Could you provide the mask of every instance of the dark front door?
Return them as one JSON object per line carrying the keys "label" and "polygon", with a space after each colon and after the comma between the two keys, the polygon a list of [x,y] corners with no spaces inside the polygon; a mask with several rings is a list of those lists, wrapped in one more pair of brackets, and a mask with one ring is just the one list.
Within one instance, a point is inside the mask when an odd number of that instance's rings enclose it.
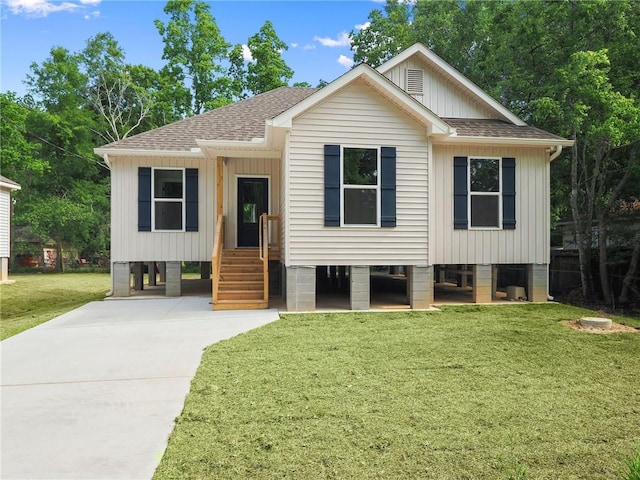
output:
{"label": "dark front door", "polygon": [[268,178],[238,178],[238,214],[237,229],[238,247],[258,247],[259,235],[258,231],[260,214],[268,213]]}

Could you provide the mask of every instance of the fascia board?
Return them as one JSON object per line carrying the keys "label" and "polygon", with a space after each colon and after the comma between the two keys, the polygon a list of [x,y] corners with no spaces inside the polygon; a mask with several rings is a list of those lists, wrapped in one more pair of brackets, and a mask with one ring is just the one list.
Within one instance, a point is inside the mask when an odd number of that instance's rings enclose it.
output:
{"label": "fascia board", "polygon": [[93,152],[104,157],[105,155],[113,157],[114,156],[145,157],[153,156],[158,157],[174,157],[203,158],[204,156],[201,150],[190,151],[182,150],[177,151],[169,150],[134,149],[114,148],[95,148]]}
{"label": "fascia board", "polygon": [[416,54],[420,55],[426,60],[434,64],[440,69],[453,78],[476,97],[503,116],[504,118],[517,125],[522,126],[527,124],[501,104],[461,73],[428,48],[418,42],[381,65],[376,70],[383,74]]}
{"label": "fascia board", "polygon": [[482,145],[499,145],[522,146],[534,146],[555,147],[559,145],[570,147],[574,145],[574,141],[565,139],[544,139],[526,138],[504,137],[479,137],[465,136],[463,137],[453,136],[447,137],[435,137],[432,142],[437,145],[448,144],[462,144],[467,145],[471,144]]}
{"label": "fascia board", "polygon": [[11,190],[21,190],[21,186],[17,184],[4,182],[5,181],[0,181],[0,187],[5,188]]}

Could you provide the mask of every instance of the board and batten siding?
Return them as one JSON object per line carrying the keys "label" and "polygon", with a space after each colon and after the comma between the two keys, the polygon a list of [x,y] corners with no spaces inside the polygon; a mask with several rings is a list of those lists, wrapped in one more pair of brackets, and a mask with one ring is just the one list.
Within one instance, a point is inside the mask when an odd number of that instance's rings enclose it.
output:
{"label": "board and batten siding", "polygon": [[[550,230],[549,163],[544,149],[489,147],[453,147],[437,145],[433,147],[432,216],[434,222],[431,229],[432,239],[432,258],[434,264],[508,264],[549,263],[550,252],[549,239]],[[516,230],[454,230],[453,221],[453,156],[482,156],[493,157],[514,157],[516,161]]]}
{"label": "board and batten siding", "polygon": [[11,205],[10,190],[5,188],[0,188],[0,257],[5,258],[9,258],[10,254],[10,217]]}
{"label": "board and batten siding", "polygon": [[249,158],[227,158],[223,174],[223,185],[224,193],[223,210],[225,217],[225,248],[235,248],[237,244],[237,212],[238,197],[237,186],[239,177],[260,177],[269,179],[269,215],[279,215],[280,209],[280,174],[279,159]]}
{"label": "board and batten siding", "polygon": [[407,69],[418,69],[424,71],[424,95],[411,95],[440,117],[459,118],[481,118],[486,119],[497,118],[495,112],[485,108],[467,94],[444,77],[430,70],[428,66],[421,62],[414,59],[410,59],[385,72],[385,76],[402,89],[407,91],[406,74]]}
{"label": "board and batten siding", "polygon": [[[294,120],[289,139],[288,174],[289,190],[287,200],[288,222],[287,226],[288,244],[285,261],[286,265],[412,265],[428,263],[428,149],[425,127],[419,125],[388,101],[361,82],[356,82],[340,91]],[[325,144],[365,147],[396,146],[397,188],[397,226],[393,228],[360,226],[342,227],[324,227],[324,148]]]}
{"label": "board and batten siding", "polygon": [[[151,157],[109,157],[112,163],[111,170],[111,261],[210,261],[213,247],[215,219],[215,160],[187,158]],[[198,232],[138,232],[138,167],[198,168]]]}

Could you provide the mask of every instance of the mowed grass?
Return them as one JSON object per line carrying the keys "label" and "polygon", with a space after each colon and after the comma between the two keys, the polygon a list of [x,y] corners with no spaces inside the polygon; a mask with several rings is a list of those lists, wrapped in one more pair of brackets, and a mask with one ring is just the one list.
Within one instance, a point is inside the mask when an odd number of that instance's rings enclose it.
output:
{"label": "mowed grass", "polygon": [[446,307],[439,313],[369,313],[288,315],[270,325],[207,348],[154,479],[329,479],[526,479],[619,479],[625,470],[624,460],[637,453],[640,443],[640,333],[591,334],[575,331],[560,322],[595,313],[565,305],[539,305]]}
{"label": "mowed grass", "polygon": [[76,273],[58,274],[50,273],[40,274],[11,274],[10,279],[16,282],[12,284],[0,285],[0,339],[4,339],[40,324],[91,301],[104,299],[105,295],[110,289],[110,277],[108,273]]}

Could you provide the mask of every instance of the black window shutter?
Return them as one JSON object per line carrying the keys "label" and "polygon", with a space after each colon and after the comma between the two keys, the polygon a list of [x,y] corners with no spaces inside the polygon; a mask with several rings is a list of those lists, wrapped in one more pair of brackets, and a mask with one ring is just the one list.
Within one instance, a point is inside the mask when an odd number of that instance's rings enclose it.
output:
{"label": "black window shutter", "polygon": [[186,182],[185,188],[186,196],[186,222],[185,229],[189,232],[198,232],[198,169],[194,168],[187,168],[185,172]]}
{"label": "black window shutter", "polygon": [[381,147],[381,227],[396,227],[396,147]]}
{"label": "black window shutter", "polygon": [[151,167],[138,167],[138,231],[151,231]]}
{"label": "black window shutter", "polygon": [[515,158],[502,158],[502,188],[503,210],[503,229],[516,229],[516,216],[515,199],[516,195],[515,186]]}
{"label": "black window shutter", "polygon": [[454,157],[454,229],[468,229],[468,180],[467,175],[468,157]]}
{"label": "black window shutter", "polygon": [[324,145],[324,184],[325,194],[324,203],[324,226],[340,226],[340,213],[341,209],[340,200],[340,145]]}

